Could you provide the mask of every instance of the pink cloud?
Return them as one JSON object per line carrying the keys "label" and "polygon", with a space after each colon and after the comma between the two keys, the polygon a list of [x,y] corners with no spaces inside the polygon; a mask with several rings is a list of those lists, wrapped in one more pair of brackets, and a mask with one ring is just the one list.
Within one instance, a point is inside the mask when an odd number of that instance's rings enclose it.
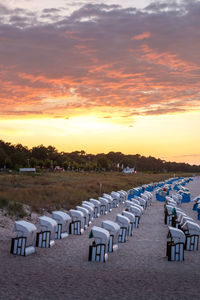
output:
{"label": "pink cloud", "polygon": [[131,38],[133,40],[142,40],[150,37],[151,36],[150,32],[143,32],[142,34],[136,35]]}
{"label": "pink cloud", "polygon": [[[135,114],[161,114],[171,112],[183,112],[190,108],[199,109],[199,96],[200,62],[199,52],[200,44],[199,36],[200,20],[195,12],[200,10],[200,2],[190,1],[190,3],[185,2],[178,8],[170,7],[171,11],[163,11],[167,4],[160,6],[151,5],[146,11],[129,10],[114,6],[98,5],[86,5],[69,16],[57,17],[50,23],[41,23],[33,13],[29,15],[26,11],[21,11],[22,18],[15,18],[17,12],[7,9],[6,14],[8,19],[13,17],[9,24],[3,17],[0,24],[1,36],[0,67],[0,112],[5,115],[40,113],[58,116],[65,116],[69,110],[95,110],[112,109],[113,112],[135,110]],[[161,105],[158,109],[152,110],[151,105]],[[0,7],[0,11],[5,14],[5,8]],[[184,6],[186,13],[180,13]]]}

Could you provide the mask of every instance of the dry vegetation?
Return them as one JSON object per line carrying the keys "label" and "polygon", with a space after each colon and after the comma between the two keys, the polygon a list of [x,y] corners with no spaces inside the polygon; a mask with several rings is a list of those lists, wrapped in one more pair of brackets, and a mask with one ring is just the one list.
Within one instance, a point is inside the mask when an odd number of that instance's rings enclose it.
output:
{"label": "dry vegetation", "polygon": [[[0,207],[2,202],[6,202],[8,207],[11,206],[11,208],[17,204],[25,204],[30,206],[33,211],[39,212],[43,209],[49,211],[60,208],[69,209],[92,197],[96,198],[104,192],[109,193],[113,190],[117,191],[117,190],[122,189],[127,190],[133,187],[147,183],[160,181],[172,177],[172,174],[135,174],[109,173],[111,172],[103,173],[77,173],[68,172],[64,173],[48,173],[33,175],[24,175],[0,174]],[[15,213],[12,208],[11,214]]]}

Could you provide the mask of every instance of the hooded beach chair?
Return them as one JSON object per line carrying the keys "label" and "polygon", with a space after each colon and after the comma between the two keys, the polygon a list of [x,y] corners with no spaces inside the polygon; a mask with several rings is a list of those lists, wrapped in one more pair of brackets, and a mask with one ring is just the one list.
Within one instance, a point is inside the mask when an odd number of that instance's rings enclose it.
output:
{"label": "hooded beach chair", "polygon": [[38,230],[34,224],[21,220],[22,221],[15,221],[13,231],[16,235],[16,237],[12,238],[11,243],[11,253],[17,255],[27,256],[31,254],[35,253],[36,232]]}
{"label": "hooded beach chair", "polygon": [[89,222],[91,223],[93,221],[94,217],[94,213],[95,205],[88,201],[83,201],[82,203],[82,207],[86,208],[89,212]]}
{"label": "hooded beach chair", "polygon": [[167,249],[166,253],[169,261],[183,261],[184,259],[184,248],[186,239],[185,235],[182,230],[172,227],[169,226],[169,229],[167,237],[171,240],[168,240],[167,243]]}
{"label": "hooded beach chair", "polygon": [[69,212],[72,219],[72,221],[70,225],[70,234],[77,235],[81,235],[84,231],[85,221],[83,212],[78,210],[70,209],[70,211]]}
{"label": "hooded beach chair", "polygon": [[136,219],[134,214],[130,212],[125,210],[125,211],[122,212],[122,215],[126,216],[130,221],[128,232],[128,236],[132,236],[133,228],[135,227],[136,229]]}
{"label": "hooded beach chair", "polygon": [[184,231],[186,238],[185,249],[191,251],[197,251],[198,249],[199,240],[200,230],[200,226],[196,223],[192,221],[188,220],[183,224],[182,229]]}
{"label": "hooded beach chair", "polygon": [[101,227],[105,229],[110,233],[110,237],[108,247],[108,251],[110,252],[117,251],[118,249],[118,238],[120,231],[120,225],[115,222],[108,220],[104,220],[106,221],[102,221]]}
{"label": "hooded beach chair", "polygon": [[101,202],[100,201],[96,199],[90,198],[89,201],[91,203],[95,206],[94,211],[94,218],[98,218],[100,216],[101,206]]}
{"label": "hooded beach chair", "polygon": [[82,206],[76,206],[76,209],[79,211],[83,213],[84,217],[84,230],[88,229],[87,228],[91,223],[89,216],[89,210],[86,208]]}
{"label": "hooded beach chair", "polygon": [[123,243],[125,243],[127,240],[128,233],[130,222],[129,218],[126,217],[126,216],[119,214],[118,213],[116,217],[116,221],[120,226],[120,232],[118,238],[118,242]]}
{"label": "hooded beach chair", "polygon": [[109,211],[109,207],[111,202],[111,200],[109,200],[103,197],[99,197],[98,199],[100,202],[101,203],[100,208],[100,215],[107,215]]}
{"label": "hooded beach chair", "polygon": [[90,261],[97,262],[106,262],[108,258],[108,248],[110,237],[110,236],[109,232],[105,229],[100,227],[94,226],[93,226],[90,233],[89,238],[93,238],[92,246],[91,244],[89,247],[89,256],[88,260]]}
{"label": "hooded beach chair", "polygon": [[102,197],[108,200],[108,212],[111,212],[112,211],[113,203],[113,199],[111,195],[104,193]]}
{"label": "hooded beach chair", "polygon": [[119,207],[120,199],[120,193],[113,191],[112,190],[111,195],[113,199],[112,207],[115,208]]}
{"label": "hooded beach chair", "polygon": [[52,218],[46,216],[42,216],[38,218],[38,228],[39,232],[37,233],[36,246],[42,248],[47,248],[51,247],[55,245],[55,238],[57,226],[57,222]]}
{"label": "hooded beach chair", "polygon": [[69,233],[69,228],[71,221],[71,217],[67,214],[65,212],[59,211],[53,211],[52,214],[52,218],[57,221],[56,238],[58,239],[62,239],[68,237]]}

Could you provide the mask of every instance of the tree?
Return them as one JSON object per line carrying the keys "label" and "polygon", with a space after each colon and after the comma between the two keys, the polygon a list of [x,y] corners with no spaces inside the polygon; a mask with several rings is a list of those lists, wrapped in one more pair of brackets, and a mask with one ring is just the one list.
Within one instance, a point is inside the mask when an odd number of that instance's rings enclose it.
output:
{"label": "tree", "polygon": [[8,157],[4,150],[1,148],[0,149],[0,167],[3,168],[6,162],[6,159],[8,159]]}
{"label": "tree", "polygon": [[48,159],[48,148],[44,147],[46,146],[41,145],[40,146],[34,147],[33,146],[31,153],[32,151],[32,157],[40,160],[44,160]]}
{"label": "tree", "polygon": [[109,170],[109,162],[107,158],[102,156],[103,157],[99,157],[97,160],[97,164],[98,168],[106,170]]}

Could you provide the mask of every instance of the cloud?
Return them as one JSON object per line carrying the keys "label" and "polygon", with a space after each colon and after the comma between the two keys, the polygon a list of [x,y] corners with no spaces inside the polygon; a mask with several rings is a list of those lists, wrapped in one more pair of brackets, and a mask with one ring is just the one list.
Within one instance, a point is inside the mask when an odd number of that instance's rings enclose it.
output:
{"label": "cloud", "polygon": [[142,40],[150,37],[151,36],[150,32],[143,32],[143,33],[132,37],[131,39],[134,40]]}
{"label": "cloud", "polygon": [[54,8],[44,9],[39,15],[23,9],[11,9],[0,4],[0,12],[2,16],[0,24],[0,40],[1,44],[0,53],[0,111],[2,115],[35,114],[41,113],[46,115],[65,116],[74,111],[106,111],[106,116],[113,112],[121,112],[121,114],[147,115],[184,112],[193,109],[199,110],[199,100],[200,58],[199,54],[200,44],[199,34],[200,22],[199,15],[200,5],[198,1],[185,1],[180,4],[174,2],[156,2],[141,10],[123,8],[117,5],[95,4],[87,4],[68,15],[63,15],[63,10]]}

